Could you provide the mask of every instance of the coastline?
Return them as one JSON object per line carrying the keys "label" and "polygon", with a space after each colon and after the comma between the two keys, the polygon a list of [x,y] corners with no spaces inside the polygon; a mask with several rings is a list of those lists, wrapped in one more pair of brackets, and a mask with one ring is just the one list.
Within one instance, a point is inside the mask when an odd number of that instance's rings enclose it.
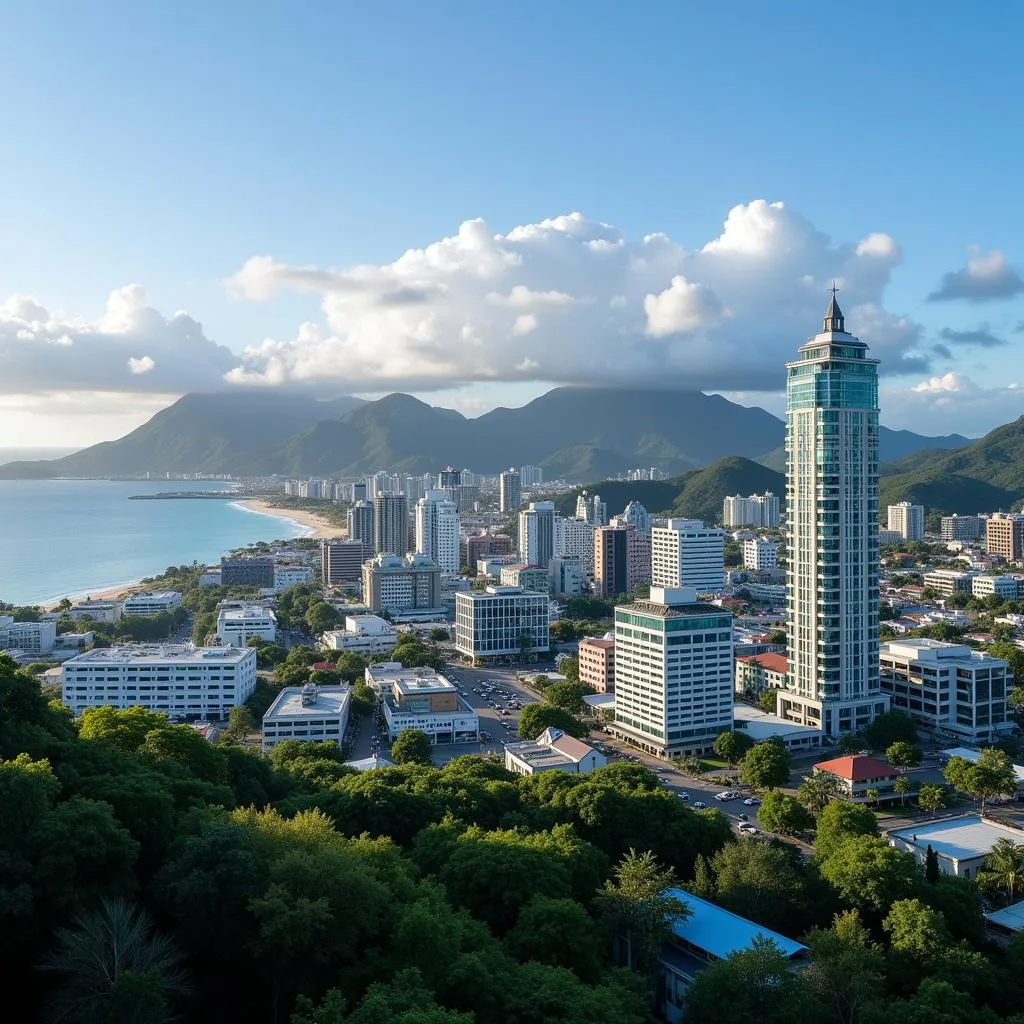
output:
{"label": "coastline", "polygon": [[347,537],[347,531],[341,527],[334,526],[321,516],[307,510],[285,509],[273,506],[261,499],[246,499],[230,503],[234,506],[255,514],[271,516],[289,522],[302,531],[301,536],[314,539],[334,539]]}
{"label": "coastline", "polygon": [[52,611],[56,609],[60,602],[65,597],[72,601],[79,601],[87,598],[93,600],[113,600],[128,592],[143,587],[142,580],[135,580],[98,590],[94,589],[81,591],[76,593],[70,593],[59,598],[46,600],[37,604],[45,611]]}

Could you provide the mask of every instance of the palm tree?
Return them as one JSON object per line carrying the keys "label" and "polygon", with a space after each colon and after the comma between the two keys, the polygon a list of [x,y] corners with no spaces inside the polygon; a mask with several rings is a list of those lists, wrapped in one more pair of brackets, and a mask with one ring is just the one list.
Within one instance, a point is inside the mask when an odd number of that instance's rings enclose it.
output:
{"label": "palm tree", "polygon": [[53,1002],[53,1019],[84,1024],[115,1019],[138,1024],[167,1024],[175,1019],[169,1005],[171,999],[187,996],[190,990],[181,955],[170,938],[154,931],[152,921],[145,911],[123,899],[103,900],[99,909],[78,915],[70,928],[57,929],[55,947],[40,966],[43,970],[60,975]]}
{"label": "palm tree", "polygon": [[876,807],[878,806],[879,790],[873,787],[869,787],[865,791],[866,802]]}
{"label": "palm tree", "polygon": [[817,815],[833,800],[839,797],[842,791],[842,781],[833,773],[822,771],[815,771],[804,778],[797,791],[797,797],[808,809],[812,814]]}
{"label": "palm tree", "polygon": [[984,866],[978,875],[978,882],[985,888],[1001,890],[1006,894],[1007,902],[1012,903],[1024,877],[1024,844],[1015,844],[1010,838],[1001,838],[995,843],[991,852],[985,859]]}

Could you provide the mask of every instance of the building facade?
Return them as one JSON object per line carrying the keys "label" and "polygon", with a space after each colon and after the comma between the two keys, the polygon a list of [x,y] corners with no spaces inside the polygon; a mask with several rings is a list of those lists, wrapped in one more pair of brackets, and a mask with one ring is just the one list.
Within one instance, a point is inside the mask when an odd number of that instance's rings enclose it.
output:
{"label": "building facade", "polygon": [[342,747],[348,723],[351,688],[347,685],[331,686],[307,685],[303,687],[287,687],[281,690],[262,719],[262,748],[265,753],[279,743],[294,739],[303,742],[332,742]]}
{"label": "building facade", "polygon": [[669,519],[664,523],[653,527],[651,532],[652,542],[652,586],[667,588],[692,587],[699,594],[710,594],[722,591],[724,584],[724,531],[716,528],[706,528],[701,520]]}
{"label": "building facade", "polygon": [[985,525],[985,519],[979,516],[961,516],[955,515],[941,518],[941,536],[943,540],[950,541],[957,540],[967,542],[978,539],[984,535]]}
{"label": "building facade", "polygon": [[510,555],[513,547],[511,538],[504,535],[479,534],[472,536],[468,536],[464,542],[464,563],[471,568],[475,568],[478,561],[491,557],[500,557]]}
{"label": "building facade", "polygon": [[182,605],[182,594],[174,591],[164,591],[162,592],[136,592],[129,595],[123,603],[122,607],[124,616],[135,617],[149,617],[164,613],[170,613]]}
{"label": "building facade", "polygon": [[630,593],[629,550],[629,535],[633,531],[631,527],[607,525],[596,528],[593,533],[594,549],[594,592],[596,596],[613,598],[619,595]]}
{"label": "building facade", "polygon": [[955,593],[971,593],[974,573],[956,570],[938,569],[924,574],[922,580],[924,589],[934,589],[940,596],[950,596]]}
{"label": "building facade", "polygon": [[518,587],[488,587],[485,591],[461,592],[456,595],[455,645],[460,654],[471,659],[515,658],[546,654],[550,650],[549,599],[546,593],[525,592]]}
{"label": "building facade", "polygon": [[403,729],[413,728],[427,735],[433,744],[479,742],[479,717],[475,710],[459,696],[455,686],[445,677],[428,668],[404,668],[399,662],[384,662],[366,667],[365,674],[367,684],[378,694],[389,737],[394,740]]}
{"label": "building facade", "polygon": [[550,591],[554,597],[573,597],[582,595],[586,579],[586,575],[580,559],[576,556],[560,555],[553,558],[550,564]]}
{"label": "building facade", "polygon": [[388,553],[378,555],[363,565],[363,602],[371,612],[378,613],[384,610],[393,615],[442,608],[441,587],[441,572],[434,562],[426,556],[411,553],[403,557]]}
{"label": "building facade", "polygon": [[767,690],[785,688],[789,661],[783,654],[767,652],[763,654],[735,656],[735,692],[748,698],[755,699]]}
{"label": "building facade", "polygon": [[275,642],[277,635],[277,621],[275,613],[267,605],[251,604],[238,607],[225,607],[219,610],[217,621],[217,635],[221,643],[233,647],[246,647],[249,636],[257,636],[267,643]]}
{"label": "building facade", "polygon": [[594,559],[595,553],[594,540],[595,526],[583,518],[558,518],[555,522],[555,554],[579,557],[585,576],[592,576],[594,572]]}
{"label": "building facade", "polygon": [[12,616],[0,615],[0,650],[22,651],[30,655],[42,654],[52,651],[56,642],[56,621],[46,620],[37,622],[15,621]]}
{"label": "building facade", "polygon": [[986,552],[991,555],[996,555],[1008,561],[1018,561],[1024,558],[1024,515],[1009,515],[997,514],[988,517],[985,522],[985,530]]}
{"label": "building facade", "polygon": [[348,541],[360,541],[367,545],[372,547],[374,543],[374,506],[364,499],[355,501],[347,513]]}
{"label": "building facade", "polygon": [[375,494],[373,507],[374,521],[374,551],[378,554],[391,554],[402,556],[409,551],[409,522],[407,498],[404,494],[385,492]]}
{"label": "building facade", "polygon": [[531,504],[519,513],[519,551],[523,562],[532,565],[548,565],[552,557],[556,554],[555,543],[557,515],[553,501],[532,502]]}
{"label": "building facade", "polygon": [[394,649],[397,644],[398,634],[396,628],[390,622],[376,615],[345,616],[345,629],[328,631],[321,635],[320,642],[325,649],[347,651],[360,654],[388,653]]}
{"label": "building facade", "polygon": [[275,566],[273,558],[260,556],[235,558],[221,557],[221,585],[227,587],[273,587]]}
{"label": "building facade", "polygon": [[506,513],[517,511],[522,503],[522,482],[519,472],[512,468],[499,474],[499,512]]}
{"label": "building facade", "polygon": [[752,495],[745,497],[740,495],[725,497],[723,505],[723,523],[726,528],[732,528],[744,526],[753,526],[767,528],[777,528],[780,523],[780,499],[769,491],[762,495]]}
{"label": "building facade", "polygon": [[860,803],[876,803],[881,800],[891,800],[900,795],[895,792],[895,782],[900,773],[888,764],[873,757],[862,755],[848,755],[815,764],[812,771],[817,774],[825,773],[835,776],[840,782],[840,793],[842,798],[849,802]]}
{"label": "building facade", "polygon": [[578,671],[580,683],[590,687],[597,693],[613,693],[615,676],[615,647],[614,632],[610,632],[601,638],[584,638],[579,641],[578,652]]}
{"label": "building facade", "polygon": [[460,516],[457,506],[447,498],[445,492],[435,489],[427,491],[416,504],[416,552],[432,559],[443,573],[457,573],[459,569],[459,556]]}
{"label": "building facade", "polygon": [[74,621],[118,622],[123,616],[123,607],[121,602],[104,600],[84,600],[72,606],[67,616]]}
{"label": "building facade", "polygon": [[614,665],[615,723],[612,732],[661,757],[691,756],[708,750],[720,732],[733,728],[733,671],[732,614],[718,607],[698,602],[694,588],[665,588],[652,586],[649,600],[615,608],[615,658]]}
{"label": "building facade", "polygon": [[889,531],[898,533],[902,540],[912,541],[924,539],[925,517],[925,507],[905,501],[897,504],[887,506],[887,526]]}
{"label": "building facade", "polygon": [[516,565],[502,566],[499,578],[501,586],[520,588],[524,591],[550,593],[550,573],[548,567],[518,564]]}
{"label": "building facade", "polygon": [[532,775],[543,771],[556,770],[571,774],[588,774],[607,765],[607,757],[580,740],[569,736],[559,729],[549,728],[533,741],[509,744],[505,748],[505,766],[507,770],[520,775]]}
{"label": "building facade", "polygon": [[759,538],[744,541],[743,546],[744,568],[761,571],[776,568],[778,560],[778,545],[773,542]]}
{"label": "building facade", "polygon": [[357,586],[362,582],[363,564],[374,556],[372,542],[353,540],[340,541],[324,539],[321,543],[322,578],[325,585],[343,588]]}
{"label": "building facade", "polygon": [[1007,575],[993,575],[981,574],[973,577],[971,581],[971,596],[980,597],[992,596],[1004,599],[1017,600],[1020,595],[1020,581],[1015,577]]}
{"label": "building facade", "polygon": [[787,526],[788,674],[786,690],[779,695],[778,716],[821,730],[830,737],[858,732],[888,707],[888,698],[881,692],[878,677],[879,611],[878,478],[878,406],[877,361],[867,358],[867,346],[845,330],[844,318],[833,293],[821,332],[800,348],[798,360],[787,364],[786,473]]}

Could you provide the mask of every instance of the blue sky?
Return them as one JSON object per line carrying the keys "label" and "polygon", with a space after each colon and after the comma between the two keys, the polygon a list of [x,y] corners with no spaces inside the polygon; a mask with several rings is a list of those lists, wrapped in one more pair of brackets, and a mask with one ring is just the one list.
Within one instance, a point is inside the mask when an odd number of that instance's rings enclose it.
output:
{"label": "blue sky", "polygon": [[[0,295],[32,296],[36,306],[9,304],[7,336],[0,319],[0,361],[10,360],[0,424],[19,443],[81,443],[121,433],[183,390],[212,387],[251,349],[234,380],[373,394],[402,388],[473,413],[495,404],[516,404],[556,383],[597,383],[670,365],[672,379],[778,409],[777,381],[766,378],[756,354],[772,367],[816,328],[807,311],[830,275],[849,276],[841,297],[878,315],[850,316],[851,330],[879,333],[883,364],[908,370],[888,377],[883,421],[932,433],[979,433],[1024,411],[1008,384],[1024,380],[1024,309],[1013,268],[1024,263],[1018,129],[1024,79],[1017,51],[1024,9],[1010,2],[937,10],[934,4],[461,3],[57,2],[38,0],[5,10],[0,123],[7,145],[0,166]],[[478,288],[480,240],[461,246],[458,271],[424,260],[406,277],[445,301],[420,300],[422,317],[377,314],[380,298],[352,297],[351,267],[378,268],[458,233],[461,223],[481,217],[491,238],[574,211],[615,230],[556,223],[536,246]],[[688,258],[720,235],[730,210],[760,200],[785,204],[785,213],[757,214],[768,245],[754,285],[750,265]],[[618,240],[653,269],[638,279],[625,264],[590,268],[561,242],[572,237],[590,253],[595,238]],[[715,365],[711,350],[748,338],[753,355],[749,374]],[[557,328],[547,314],[558,302],[497,301],[517,286],[565,297]],[[979,271],[947,301],[926,300],[972,256]],[[855,270],[843,251],[875,234],[891,240]],[[666,234],[679,250],[651,257],[644,237]],[[146,291],[121,292],[112,312],[107,296],[134,283]],[[740,250],[754,228],[739,223]],[[326,281],[308,268],[340,270]],[[507,324],[483,310],[508,309]],[[610,306],[630,314],[595,317]]]}

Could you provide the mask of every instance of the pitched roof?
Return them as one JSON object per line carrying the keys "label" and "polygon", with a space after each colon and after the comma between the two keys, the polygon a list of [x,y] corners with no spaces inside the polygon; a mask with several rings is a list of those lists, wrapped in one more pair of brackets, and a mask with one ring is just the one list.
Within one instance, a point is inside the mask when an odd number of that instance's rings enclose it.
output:
{"label": "pitched roof", "polygon": [[786,673],[788,668],[788,658],[784,655],[771,652],[762,654],[740,656],[736,660],[749,663],[755,661],[767,670],[782,673]]}
{"label": "pitched roof", "polygon": [[858,782],[881,777],[894,776],[898,774],[896,770],[884,762],[872,757],[861,755],[852,755],[837,758],[815,764],[813,768],[817,771],[828,772],[848,781]]}
{"label": "pitched roof", "polygon": [[591,747],[581,741],[569,736],[557,728],[550,727],[535,741],[541,745],[547,745],[575,762],[581,761],[589,754],[593,752]]}

